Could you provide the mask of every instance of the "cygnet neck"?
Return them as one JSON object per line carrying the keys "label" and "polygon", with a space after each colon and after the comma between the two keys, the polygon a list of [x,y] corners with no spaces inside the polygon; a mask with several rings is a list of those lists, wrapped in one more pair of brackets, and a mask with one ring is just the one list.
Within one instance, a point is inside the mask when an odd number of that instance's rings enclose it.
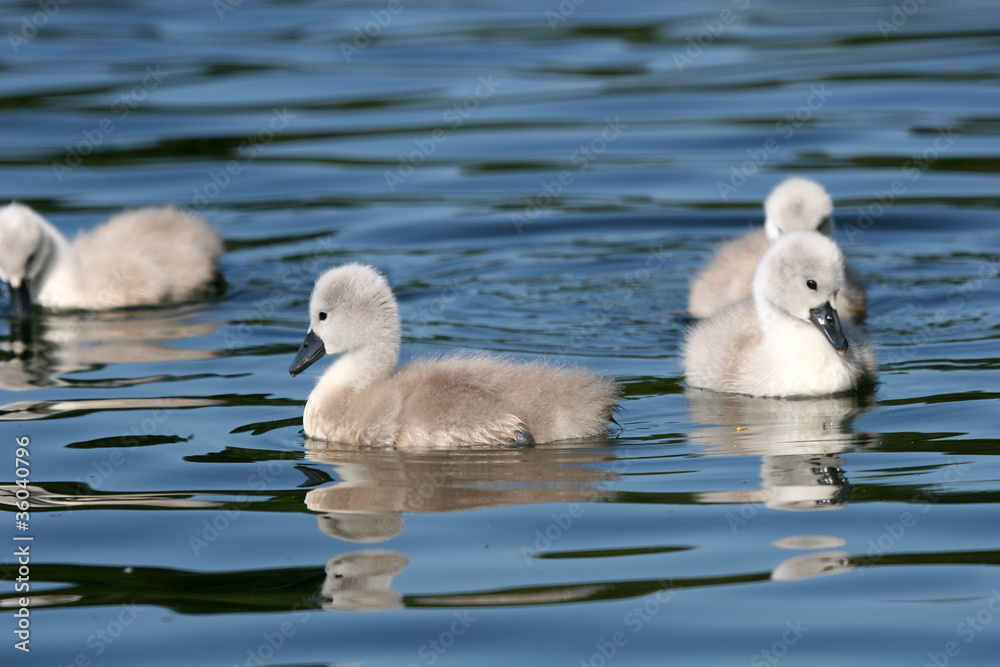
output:
{"label": "cygnet neck", "polygon": [[35,286],[31,289],[45,304],[56,307],[71,307],[76,301],[76,295],[85,289],[84,281],[85,277],[78,256],[65,237],[53,226],[40,217],[37,221],[42,231],[42,237],[38,251],[42,253],[45,263],[40,273],[35,279]]}
{"label": "cygnet neck", "polygon": [[[398,363],[400,347],[400,325],[398,313],[394,311],[372,320],[371,325],[359,333],[356,339],[363,342],[342,352],[324,373],[319,382],[324,391],[355,391],[390,376]],[[329,353],[336,353],[336,348],[328,348]]]}
{"label": "cygnet neck", "polygon": [[833,357],[837,353],[813,323],[799,318],[760,295],[755,295],[757,315],[762,329],[765,348],[769,350],[772,357],[784,359],[789,366],[813,364]]}
{"label": "cygnet neck", "polygon": [[790,326],[796,319],[789,313],[777,305],[771,302],[761,290],[756,290],[753,295],[757,316],[766,339],[769,332],[775,331]]}

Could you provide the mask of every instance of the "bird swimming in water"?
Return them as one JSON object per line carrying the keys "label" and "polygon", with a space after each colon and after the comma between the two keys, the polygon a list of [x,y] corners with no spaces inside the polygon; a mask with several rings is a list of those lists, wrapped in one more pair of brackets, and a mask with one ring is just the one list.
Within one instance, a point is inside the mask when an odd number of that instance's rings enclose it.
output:
{"label": "bird swimming in water", "polygon": [[729,306],[707,319],[699,321],[689,330],[683,348],[683,364],[687,386],[757,396],[811,396],[833,394],[855,389],[874,382],[876,366],[874,354],[870,346],[856,338],[851,328],[845,329],[837,312],[838,294],[844,285],[844,261],[841,251],[831,239],[817,232],[795,231],[781,235],[764,255],[755,274],[752,296]]}
{"label": "bird swimming in water", "polygon": [[400,319],[397,302],[385,278],[372,267],[354,262],[327,270],[317,280],[309,303],[310,329],[289,369],[294,376],[328,353],[340,355],[325,371],[306,401],[303,424],[309,437],[351,444],[389,446],[405,449],[483,445],[523,446],[550,441],[605,435],[620,393],[614,382],[582,369],[537,362],[519,362],[484,353],[460,354],[417,360],[397,370],[400,342]]}
{"label": "bird swimming in water", "polygon": [[223,249],[219,235],[198,216],[175,207],[146,207],[123,212],[92,230],[80,233],[71,243],[50,223],[28,206],[14,202],[0,209],[0,279],[9,285],[14,313],[26,317],[34,303],[55,310],[102,310],[183,300],[205,292],[218,291],[225,285],[217,265]]}
{"label": "bird swimming in water", "polygon": [[[834,228],[832,199],[823,187],[810,179],[791,177],[776,186],[765,201],[765,226],[720,244],[711,260],[697,275],[692,282],[689,294],[688,313],[697,318],[707,318],[727,305],[750,296],[756,267],[771,244],[784,233],[795,230],[815,230],[832,237]],[[857,272],[845,262],[845,284],[838,297],[838,310],[841,317],[854,322],[862,321],[866,313],[866,295],[864,286]]]}

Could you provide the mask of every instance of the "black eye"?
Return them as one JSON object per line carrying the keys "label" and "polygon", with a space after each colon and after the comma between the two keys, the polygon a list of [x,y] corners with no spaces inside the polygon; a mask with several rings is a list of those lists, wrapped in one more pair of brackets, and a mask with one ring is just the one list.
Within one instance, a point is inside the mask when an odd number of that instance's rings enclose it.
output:
{"label": "black eye", "polygon": [[327,317],[327,313],[325,312],[321,312],[317,315],[320,321],[324,321]]}
{"label": "black eye", "polygon": [[807,287],[812,290],[816,291],[817,289],[817,284],[814,280],[810,279],[806,281],[806,283]]}

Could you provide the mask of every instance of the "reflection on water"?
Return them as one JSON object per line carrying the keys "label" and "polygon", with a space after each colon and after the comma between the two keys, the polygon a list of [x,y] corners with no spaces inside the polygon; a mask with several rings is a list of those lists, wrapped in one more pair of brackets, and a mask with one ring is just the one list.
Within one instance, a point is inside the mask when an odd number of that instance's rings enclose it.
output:
{"label": "reflection on water", "polygon": [[24,488],[11,484],[0,485],[0,505],[18,506],[22,502],[16,496],[18,490],[27,490],[29,508],[35,510],[49,510],[57,508],[108,507],[116,507],[127,506],[133,509],[160,507],[173,508],[207,508],[220,507],[222,503],[211,501],[193,500],[190,493],[170,492],[144,493],[111,493],[82,495],[56,492],[52,492],[40,486],[28,485]]}
{"label": "reflection on water", "polygon": [[693,441],[701,443],[713,453],[728,455],[806,454],[844,452],[874,444],[872,435],[853,432],[852,421],[875,406],[873,397],[865,394],[796,399],[761,398],[689,388],[685,393],[688,413],[692,422],[701,426],[691,429],[689,436]]}
{"label": "reflection on water", "polygon": [[[690,430],[692,440],[701,443],[709,455],[760,456],[761,487],[757,489],[700,492],[696,495],[700,502],[733,504],[760,503],[771,510],[804,511],[844,508],[852,489],[843,468],[845,461],[841,454],[876,445],[875,435],[854,432],[852,422],[856,417],[873,407],[873,397],[856,395],[803,399],[770,399],[689,389],[685,394],[690,421],[703,426]],[[852,568],[848,552],[828,550],[789,558],[777,564],[770,575],[773,580],[796,580],[846,572]],[[841,537],[791,535],[775,541],[775,546],[793,549],[828,549],[846,544]],[[731,528],[747,519],[736,514],[730,514]]]}
{"label": "reflection on water", "polygon": [[307,458],[331,466],[340,482],[311,490],[306,495],[306,506],[317,514],[318,525],[324,533],[350,542],[379,542],[397,535],[404,527],[403,512],[445,512],[538,503],[596,502],[609,497],[606,486],[616,475],[593,465],[613,459],[609,454],[586,448],[483,449],[408,451],[361,449],[307,438]]}
{"label": "reflection on water", "polygon": [[[205,349],[174,347],[168,343],[212,334],[223,322],[202,320],[204,306],[189,304],[158,309],[135,309],[104,312],[83,312],[67,314],[39,313],[31,321],[11,321],[9,338],[0,348],[6,357],[0,364],[0,388],[17,391],[31,390],[41,387],[70,385],[63,377],[74,372],[89,371],[111,364],[165,362],[209,359],[220,356],[220,352]],[[153,380],[147,378],[86,381],[92,386],[127,386]]]}
{"label": "reflection on water", "polygon": [[850,554],[845,551],[826,551],[794,557],[780,563],[772,572],[772,580],[796,580],[842,573],[854,568],[850,561]]}
{"label": "reflection on water", "polygon": [[[321,532],[345,541],[364,543],[384,541],[403,532],[405,512],[446,512],[537,503],[597,502],[611,496],[606,486],[616,476],[596,465],[613,459],[607,454],[588,448],[481,449],[408,451],[363,449],[307,438],[308,459],[330,465],[340,482],[308,491],[305,503],[316,515]],[[392,578],[409,564],[406,556],[390,550],[370,549],[340,555],[328,561],[322,596],[324,609],[390,609],[403,604],[401,595],[390,589]],[[588,596],[603,587],[589,586],[582,589],[480,593],[474,600],[464,596],[458,604],[504,605],[562,602]],[[422,606],[451,606],[451,596],[423,596],[418,603]]]}
{"label": "reflection on water", "polygon": [[831,549],[844,546],[847,542],[842,538],[824,535],[797,535],[783,538],[773,541],[774,546],[787,549],[800,549],[804,550],[813,549]]}
{"label": "reflection on water", "polygon": [[392,590],[391,586],[393,578],[408,565],[406,556],[390,550],[369,549],[339,555],[330,559],[325,566],[326,575],[321,594],[321,603],[324,609],[355,610],[373,610],[392,609],[402,606],[402,595]]}
{"label": "reflection on water", "polygon": [[761,398],[691,389],[685,393],[690,421],[704,426],[691,429],[690,436],[693,441],[703,444],[708,455],[745,456],[761,456],[761,489],[702,492],[697,496],[704,503],[762,503],[768,508],[786,510],[836,509],[842,507],[849,495],[850,484],[843,470],[844,460],[839,454],[875,445],[875,435],[854,432],[851,425],[855,418],[873,406],[872,397],[855,395],[793,400]]}
{"label": "reflection on water", "polygon": [[[216,399],[198,397],[190,398],[168,397],[152,398],[104,399],[59,401],[18,401],[0,406],[0,421],[8,421],[35,420],[52,417],[58,417],[73,413],[85,414],[89,412],[146,409],[161,411],[182,408],[190,408],[220,405],[224,402]],[[159,412],[154,412],[153,421],[163,421],[155,416]]]}

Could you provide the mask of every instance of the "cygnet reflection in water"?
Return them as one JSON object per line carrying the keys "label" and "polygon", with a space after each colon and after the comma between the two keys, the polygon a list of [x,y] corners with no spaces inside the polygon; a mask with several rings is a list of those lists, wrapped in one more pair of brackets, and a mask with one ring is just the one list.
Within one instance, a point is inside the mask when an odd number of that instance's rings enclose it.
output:
{"label": "cygnet reflection in water", "polygon": [[787,581],[804,579],[843,573],[853,569],[850,552],[842,551],[828,551],[798,556],[780,562],[772,571],[772,579],[778,581]]}
{"label": "cygnet reflection in water", "polygon": [[324,609],[355,611],[369,611],[393,609],[403,607],[402,596],[391,588],[394,577],[408,565],[408,559],[398,552],[382,549],[368,549],[339,555],[328,560],[325,568],[326,576],[321,593],[321,604]]}
{"label": "cygnet reflection in water", "polygon": [[761,456],[761,489],[705,492],[698,495],[700,501],[707,503],[761,503],[770,509],[791,510],[833,509],[841,507],[849,497],[850,485],[843,470],[844,460],[839,454],[875,445],[877,441],[875,435],[855,432],[851,424],[856,417],[875,406],[871,396],[846,396],[794,399],[760,398],[690,389],[685,392],[690,420],[697,425],[689,430],[690,439],[704,446],[706,454],[714,456]]}
{"label": "cygnet reflection in water", "polygon": [[[720,244],[709,263],[693,280],[689,293],[688,310],[693,317],[702,318],[709,317],[725,307],[751,295],[755,270],[767,249],[782,234],[796,230],[817,231],[831,238],[834,229],[832,199],[823,187],[810,179],[791,177],[775,187],[764,203],[766,217],[764,227],[749,232],[735,239]],[[866,311],[866,296],[863,284],[856,270],[849,264],[845,264],[845,285],[838,298],[838,310],[844,319],[857,322],[864,318]]]}
{"label": "cygnet reflection in water", "polygon": [[340,480],[334,484],[312,489],[306,495],[306,506],[317,515],[318,526],[323,533],[348,541],[366,543],[389,539],[403,531],[403,513],[463,511],[482,508],[541,503],[599,502],[610,497],[609,484],[617,476],[594,464],[610,462],[614,458],[591,448],[479,449],[407,451],[362,449],[318,440],[307,440],[307,459],[333,466],[333,472]]}
{"label": "cygnet reflection in water", "polygon": [[[221,325],[220,321],[206,320],[204,306],[178,305],[164,308],[112,312],[44,313],[31,320],[11,321],[11,338],[0,344],[0,348],[7,358],[0,360],[0,389],[19,391],[69,384],[62,378],[71,373],[78,373],[116,364],[185,361],[217,358],[222,354],[215,350],[173,346],[171,342],[212,334]],[[74,383],[92,386],[127,386],[152,380],[141,378],[120,378],[95,380],[78,379]]]}

